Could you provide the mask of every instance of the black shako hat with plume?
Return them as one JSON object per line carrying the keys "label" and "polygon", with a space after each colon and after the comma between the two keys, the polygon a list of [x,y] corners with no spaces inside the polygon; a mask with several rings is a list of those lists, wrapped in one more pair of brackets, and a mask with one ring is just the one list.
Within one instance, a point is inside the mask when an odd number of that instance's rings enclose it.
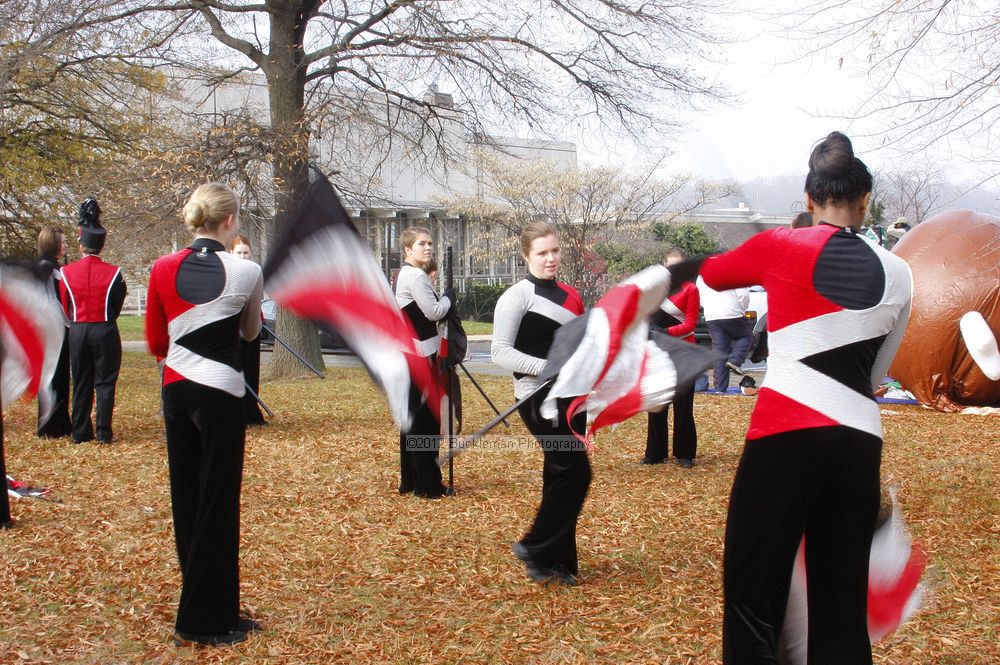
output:
{"label": "black shako hat with plume", "polygon": [[100,219],[101,210],[96,198],[88,197],[79,207],[79,222],[80,244],[85,248],[100,252],[103,248],[106,237],[106,230],[102,227]]}

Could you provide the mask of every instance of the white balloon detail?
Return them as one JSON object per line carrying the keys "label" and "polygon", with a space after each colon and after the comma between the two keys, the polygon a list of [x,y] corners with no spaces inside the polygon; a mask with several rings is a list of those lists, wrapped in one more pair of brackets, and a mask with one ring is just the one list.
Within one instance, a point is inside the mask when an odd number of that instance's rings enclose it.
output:
{"label": "white balloon detail", "polygon": [[962,336],[972,359],[989,379],[995,381],[1000,379],[1000,354],[996,337],[981,313],[974,311],[970,311],[962,316],[959,323]]}

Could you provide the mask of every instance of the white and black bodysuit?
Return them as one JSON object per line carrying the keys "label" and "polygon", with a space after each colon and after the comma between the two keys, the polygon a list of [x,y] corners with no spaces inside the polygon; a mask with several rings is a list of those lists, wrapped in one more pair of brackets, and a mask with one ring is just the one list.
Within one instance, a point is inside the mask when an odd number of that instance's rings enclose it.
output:
{"label": "white and black bodysuit", "polygon": [[176,623],[178,633],[193,635],[220,635],[237,629],[239,620],[239,511],[246,424],[242,400],[245,390],[239,342],[259,335],[263,280],[260,266],[227,253],[221,242],[201,237],[189,247],[155,261],[150,277],[145,331],[151,353],[163,362],[163,402],[176,544],[182,575],[182,587]]}
{"label": "white and black bodysuit", "polygon": [[912,288],[910,270],[900,258],[865,241],[852,230],[824,224],[802,229],[777,229],[759,234],[735,250],[706,260],[701,273],[706,283],[717,290],[760,284],[768,291],[769,369],[759,392],[733,488],[726,531],[724,574],[724,663],[774,663],[796,551],[804,534],[807,565],[810,662],[872,662],[866,619],[867,572],[870,546],[879,507],[882,428],[873,389],[882,381],[901,340],[908,320]]}

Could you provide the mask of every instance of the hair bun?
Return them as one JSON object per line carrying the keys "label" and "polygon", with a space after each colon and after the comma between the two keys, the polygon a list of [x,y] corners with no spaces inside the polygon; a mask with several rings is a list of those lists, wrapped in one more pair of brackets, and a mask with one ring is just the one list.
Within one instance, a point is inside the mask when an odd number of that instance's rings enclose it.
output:
{"label": "hair bun", "polygon": [[836,131],[831,133],[818,144],[814,148],[810,156],[809,163],[810,170],[827,177],[835,177],[845,172],[851,167],[854,156],[853,147],[849,138],[841,132]]}
{"label": "hair bun", "polygon": [[206,209],[199,201],[191,200],[185,206],[183,211],[184,221],[187,226],[193,229],[199,228],[204,224],[206,216]]}

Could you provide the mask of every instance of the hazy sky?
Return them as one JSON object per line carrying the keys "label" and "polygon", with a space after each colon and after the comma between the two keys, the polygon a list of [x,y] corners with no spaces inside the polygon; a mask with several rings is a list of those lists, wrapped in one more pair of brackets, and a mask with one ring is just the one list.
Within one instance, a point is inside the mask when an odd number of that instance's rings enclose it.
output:
{"label": "hazy sky", "polygon": [[[859,107],[867,91],[865,76],[856,71],[863,65],[866,52],[830,53],[797,60],[793,53],[794,46],[781,35],[767,33],[761,24],[746,16],[732,22],[733,35],[746,34],[746,41],[732,44],[727,50],[727,62],[720,70],[720,77],[743,102],[738,105],[692,116],[686,130],[671,147],[676,153],[667,161],[667,170],[695,172],[711,178],[732,178],[743,181],[766,175],[806,174],[809,148],[832,130],[841,130],[853,139],[856,153],[873,169],[882,170],[900,166],[900,158],[877,148],[880,140],[862,136],[876,128],[871,122],[844,120]],[[580,159],[590,162],[618,161],[631,164],[641,160],[641,155],[622,141],[610,148],[591,134],[576,138]],[[949,178],[959,180],[975,178],[978,170],[961,159],[960,147],[943,159],[944,150],[921,156],[943,167]]]}

